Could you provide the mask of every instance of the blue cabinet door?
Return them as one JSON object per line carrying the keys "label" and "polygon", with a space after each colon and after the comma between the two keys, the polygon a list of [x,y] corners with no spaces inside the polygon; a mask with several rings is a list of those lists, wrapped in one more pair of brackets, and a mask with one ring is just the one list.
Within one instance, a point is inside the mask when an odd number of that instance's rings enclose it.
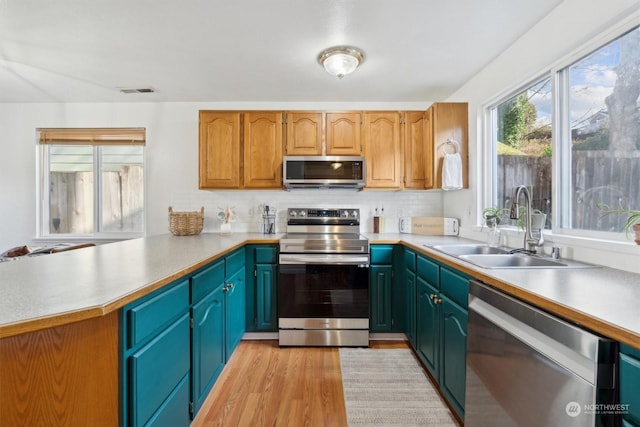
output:
{"label": "blue cabinet door", "polygon": [[442,302],[440,306],[442,323],[441,364],[439,381],[442,392],[461,418],[464,418],[465,385],[466,373],[466,358],[467,324],[468,312],[445,296],[441,296]]}
{"label": "blue cabinet door", "polygon": [[392,329],[392,273],[393,269],[391,265],[372,265],[370,268],[370,330],[373,332],[390,332]]}
{"label": "blue cabinet door", "polygon": [[[142,426],[147,425],[154,419],[178,419],[187,421],[177,425],[188,425],[189,420],[188,411],[188,395],[178,392],[189,374],[189,317],[186,313],[160,333],[147,344],[132,354],[128,359],[128,369],[130,425],[135,426]],[[172,408],[181,408],[180,412],[174,414]],[[173,399],[183,400],[178,402]]]}
{"label": "blue cabinet door", "polygon": [[198,411],[212,386],[223,367],[225,362],[224,331],[224,284],[219,287],[193,306],[192,311],[193,322],[192,335],[192,386],[194,414]]}
{"label": "blue cabinet door", "polygon": [[421,277],[417,276],[417,292],[418,296],[417,315],[417,323],[416,327],[418,354],[429,370],[434,378],[438,379],[439,333],[439,315],[438,294],[437,290]]}
{"label": "blue cabinet door", "polygon": [[278,330],[277,319],[277,279],[276,275],[278,266],[270,264],[257,264],[255,271],[256,310],[255,317],[255,329],[258,331],[272,331],[274,332]]}
{"label": "blue cabinet door", "polygon": [[408,268],[405,272],[405,314],[406,318],[405,321],[405,333],[411,345],[415,349],[417,345],[416,324],[417,317],[416,310],[417,303],[416,302],[417,297],[416,282],[417,278],[415,273]]}
{"label": "blue cabinet door", "polygon": [[640,426],[640,395],[637,390],[640,386],[640,349],[636,349],[625,345],[621,345],[620,354],[619,382],[620,388],[620,404],[627,405],[625,411],[622,415],[623,426]]}
{"label": "blue cabinet door", "polygon": [[226,281],[225,310],[225,361],[229,359],[233,351],[243,336],[245,329],[245,269],[241,268],[231,277]]}

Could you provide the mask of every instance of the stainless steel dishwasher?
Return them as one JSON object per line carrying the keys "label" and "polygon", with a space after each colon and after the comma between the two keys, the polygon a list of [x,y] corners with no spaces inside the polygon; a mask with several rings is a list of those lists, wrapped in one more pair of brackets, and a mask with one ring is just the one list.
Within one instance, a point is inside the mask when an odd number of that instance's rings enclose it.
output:
{"label": "stainless steel dishwasher", "polygon": [[617,343],[598,336],[502,293],[478,281],[470,281],[467,352],[465,422],[466,427],[487,426],[613,426],[617,424],[616,405],[616,379]]}

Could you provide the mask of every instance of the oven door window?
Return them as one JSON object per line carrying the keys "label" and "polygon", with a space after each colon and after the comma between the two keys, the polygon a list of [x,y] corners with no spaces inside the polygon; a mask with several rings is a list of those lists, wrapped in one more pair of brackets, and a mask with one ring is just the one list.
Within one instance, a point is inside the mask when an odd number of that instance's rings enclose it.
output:
{"label": "oven door window", "polygon": [[318,265],[314,264],[294,265],[280,264],[278,299],[279,318],[368,318],[369,312],[369,268],[355,265]]}

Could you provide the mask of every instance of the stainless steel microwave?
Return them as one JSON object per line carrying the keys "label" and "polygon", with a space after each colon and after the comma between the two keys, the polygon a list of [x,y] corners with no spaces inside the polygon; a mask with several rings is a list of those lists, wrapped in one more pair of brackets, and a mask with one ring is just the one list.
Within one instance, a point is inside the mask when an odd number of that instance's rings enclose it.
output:
{"label": "stainless steel microwave", "polygon": [[288,189],[311,188],[333,188],[362,189],[365,184],[366,177],[365,158],[360,156],[285,156],[283,160],[283,184]]}

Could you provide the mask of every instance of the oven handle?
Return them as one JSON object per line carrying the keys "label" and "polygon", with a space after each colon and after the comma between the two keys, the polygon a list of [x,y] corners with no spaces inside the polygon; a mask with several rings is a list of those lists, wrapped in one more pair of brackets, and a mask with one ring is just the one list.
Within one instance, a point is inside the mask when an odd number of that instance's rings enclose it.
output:
{"label": "oven handle", "polygon": [[279,259],[279,263],[284,265],[303,264],[337,265],[356,265],[365,268],[369,267],[369,256],[349,255],[323,254],[280,254]]}

